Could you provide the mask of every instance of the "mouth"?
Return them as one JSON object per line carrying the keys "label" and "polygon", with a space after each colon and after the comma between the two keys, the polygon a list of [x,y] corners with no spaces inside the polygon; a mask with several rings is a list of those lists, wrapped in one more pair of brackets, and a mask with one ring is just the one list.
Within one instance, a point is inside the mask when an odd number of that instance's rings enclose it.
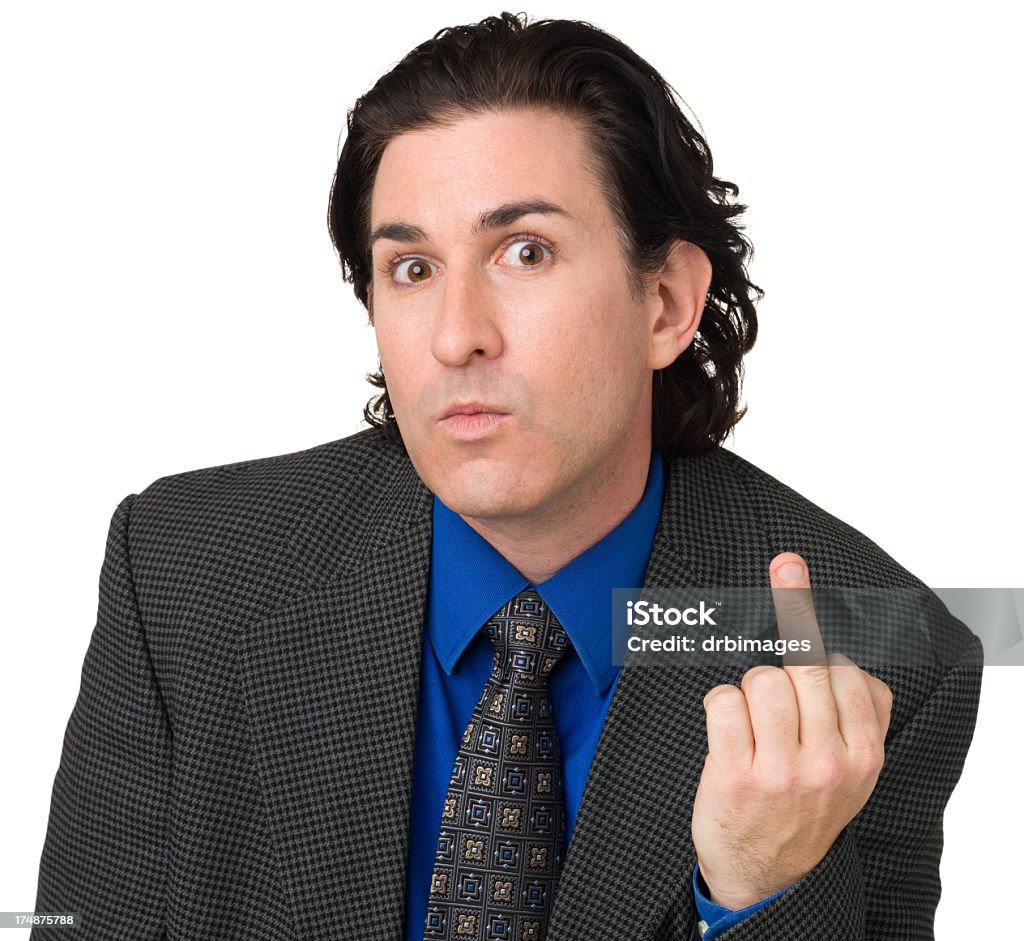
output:
{"label": "mouth", "polygon": [[475,402],[453,405],[446,410],[440,420],[446,420],[454,416],[465,415],[473,415],[484,414],[501,415],[506,414],[500,407]]}
{"label": "mouth", "polygon": [[468,403],[452,406],[441,416],[440,425],[456,438],[463,440],[471,440],[484,437],[510,416],[498,407],[481,403]]}

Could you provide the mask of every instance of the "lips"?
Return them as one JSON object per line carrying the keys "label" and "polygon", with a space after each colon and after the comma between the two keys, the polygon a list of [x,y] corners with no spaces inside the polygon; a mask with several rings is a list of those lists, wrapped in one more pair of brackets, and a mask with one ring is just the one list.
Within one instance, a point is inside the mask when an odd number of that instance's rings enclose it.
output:
{"label": "lips", "polygon": [[454,405],[448,408],[441,417],[441,421],[456,415],[473,415],[481,413],[489,413],[499,415],[506,414],[500,407],[481,403],[472,402],[464,404]]}
{"label": "lips", "polygon": [[481,440],[489,437],[499,425],[508,419],[508,414],[502,411],[496,406],[482,403],[471,402],[450,406],[440,419],[440,426],[457,441],[470,442]]}

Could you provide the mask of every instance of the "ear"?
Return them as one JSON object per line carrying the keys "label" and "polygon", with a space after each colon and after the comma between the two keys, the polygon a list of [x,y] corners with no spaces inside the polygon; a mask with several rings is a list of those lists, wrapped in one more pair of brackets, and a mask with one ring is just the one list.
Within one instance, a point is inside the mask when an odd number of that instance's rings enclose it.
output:
{"label": "ear", "polygon": [[712,269],[710,261],[704,250],[690,242],[675,240],[661,272],[649,285],[646,302],[650,327],[648,358],[647,368],[658,369],[667,367],[689,346],[699,326],[711,281]]}

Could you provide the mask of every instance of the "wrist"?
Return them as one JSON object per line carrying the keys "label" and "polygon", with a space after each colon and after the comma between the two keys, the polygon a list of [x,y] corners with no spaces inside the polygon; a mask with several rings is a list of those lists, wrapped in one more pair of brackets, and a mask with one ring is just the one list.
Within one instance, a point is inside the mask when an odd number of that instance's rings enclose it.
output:
{"label": "wrist", "polygon": [[703,868],[698,861],[697,874],[698,887],[707,899],[717,905],[730,911],[738,911],[768,899],[792,885],[792,881],[779,885],[765,883],[749,884],[735,878],[723,880],[713,878],[709,880]]}

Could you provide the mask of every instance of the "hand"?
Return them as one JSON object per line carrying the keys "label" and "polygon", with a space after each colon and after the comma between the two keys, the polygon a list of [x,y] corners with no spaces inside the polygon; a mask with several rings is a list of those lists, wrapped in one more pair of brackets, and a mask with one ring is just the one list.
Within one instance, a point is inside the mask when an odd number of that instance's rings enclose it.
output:
{"label": "hand", "polygon": [[881,770],[892,702],[890,687],[838,654],[826,656],[813,606],[807,566],[798,554],[782,553],[769,566],[780,639],[809,640],[811,652],[784,656],[784,667],[758,666],[746,672],[739,688],[729,684],[713,687],[704,699],[709,749],[695,799],[691,833],[702,874],[714,902],[735,911],[768,897],[802,878],[824,857],[842,830],[867,802]]}

